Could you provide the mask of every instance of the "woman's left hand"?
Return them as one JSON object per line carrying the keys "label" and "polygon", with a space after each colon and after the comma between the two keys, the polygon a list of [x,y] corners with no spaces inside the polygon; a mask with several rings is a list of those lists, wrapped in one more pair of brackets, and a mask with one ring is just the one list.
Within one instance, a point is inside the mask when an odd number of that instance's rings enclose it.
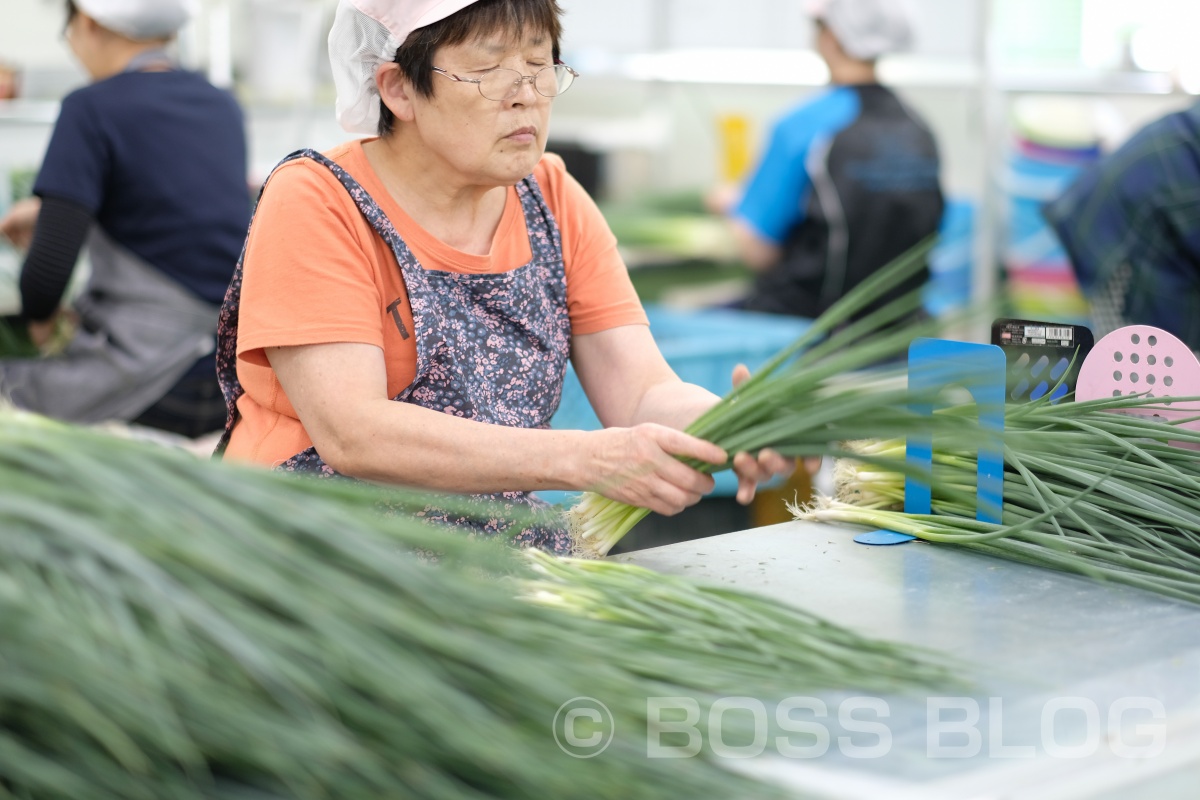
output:
{"label": "woman's left hand", "polygon": [[23,199],[14,203],[7,214],[0,221],[0,234],[9,239],[19,250],[28,250],[32,242],[33,234],[41,206],[40,198],[33,197]]}
{"label": "woman's left hand", "polygon": [[[731,464],[738,478],[737,502],[746,506],[753,501],[758,485],[768,481],[777,476],[788,476],[796,469],[796,460],[785,457],[771,449],[764,449],[755,456],[746,452],[736,453]],[[750,370],[744,365],[740,364],[733,370],[733,385],[737,387],[750,377]]]}
{"label": "woman's left hand", "polygon": [[74,310],[67,308],[61,308],[46,320],[28,322],[27,327],[30,340],[43,355],[51,355],[57,353],[72,335],[79,324],[78,314]]}
{"label": "woman's left hand", "polygon": [[53,339],[55,334],[58,320],[58,314],[44,321],[30,321],[28,325],[29,338],[38,350],[45,350]]}

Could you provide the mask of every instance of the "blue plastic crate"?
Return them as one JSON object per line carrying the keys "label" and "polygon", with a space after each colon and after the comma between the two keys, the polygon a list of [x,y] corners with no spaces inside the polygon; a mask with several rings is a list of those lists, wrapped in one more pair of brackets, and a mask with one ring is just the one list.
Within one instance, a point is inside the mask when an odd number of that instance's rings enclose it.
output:
{"label": "blue plastic crate", "polygon": [[[812,324],[807,320],[793,317],[724,309],[681,311],[647,304],[646,309],[652,334],[669,365],[683,381],[701,386],[722,397],[732,389],[731,376],[736,365],[743,362],[754,372],[782,349],[797,339]],[[573,370],[569,368],[564,385],[561,403],[551,422],[552,428],[595,430],[602,428]],[[730,470],[716,475],[715,496],[733,496],[736,492],[736,479]],[[561,502],[568,492],[541,492],[541,496],[552,502]]]}

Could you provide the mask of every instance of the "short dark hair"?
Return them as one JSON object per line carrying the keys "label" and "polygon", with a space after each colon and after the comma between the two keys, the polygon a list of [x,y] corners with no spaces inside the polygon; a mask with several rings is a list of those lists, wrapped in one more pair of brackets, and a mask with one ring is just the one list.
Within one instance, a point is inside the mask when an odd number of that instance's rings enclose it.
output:
{"label": "short dark hair", "polygon": [[79,10],[74,0],[66,0],[66,21],[65,25],[69,25],[78,14]]}
{"label": "short dark hair", "polygon": [[[441,47],[456,45],[498,30],[507,32],[514,40],[528,29],[544,32],[551,38],[553,58],[557,61],[560,55],[561,21],[562,11],[556,0],[479,0],[444,19],[413,31],[397,50],[394,61],[419,95],[427,98],[433,94],[432,70],[434,53]],[[379,136],[385,137],[393,133],[395,118],[390,109],[380,100]]]}

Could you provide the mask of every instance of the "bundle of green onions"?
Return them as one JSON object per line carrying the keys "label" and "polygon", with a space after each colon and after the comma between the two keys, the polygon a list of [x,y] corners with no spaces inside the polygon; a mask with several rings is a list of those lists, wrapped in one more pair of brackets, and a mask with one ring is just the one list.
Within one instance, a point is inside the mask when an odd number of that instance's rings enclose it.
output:
{"label": "bundle of green onions", "polygon": [[[922,243],[859,285],[823,314],[806,332],[686,429],[688,433],[717,444],[730,454],[773,448],[789,458],[838,454],[843,440],[906,435],[925,423],[907,409],[912,398],[896,380],[903,373],[877,370],[875,376],[854,378],[852,372],[900,357],[915,337],[933,334],[940,326],[935,321],[898,325],[919,313],[922,301],[919,292],[910,293],[852,322],[848,322],[912,276],[921,267],[934,240]],[[585,492],[568,511],[575,555],[586,558],[601,558],[650,511],[607,498],[597,491]],[[688,462],[703,472],[715,471],[714,465]]]}
{"label": "bundle of green onions", "polygon": [[[1167,420],[1150,413],[1165,400],[1142,396],[1053,404],[1045,400],[1007,407],[1004,437],[1003,524],[976,522],[976,453],[935,444],[932,474],[924,476],[932,488],[932,515],[902,514],[904,498],[904,443],[897,441],[858,443],[858,459],[838,462],[836,496],[793,511],[802,519],[863,525],[906,533],[931,542],[956,544],[986,553],[1148,589],[1171,597],[1200,602],[1200,461],[1195,450],[1178,445],[1200,446],[1200,433],[1183,426],[1188,420]],[[970,416],[974,409],[966,405],[941,412],[953,416]]]}
{"label": "bundle of green onions", "polygon": [[[531,602],[577,614],[617,627],[631,641],[638,658],[624,669],[645,678],[699,691],[738,693],[749,685],[793,693],[799,675],[810,687],[844,687],[850,678],[858,689],[882,692],[902,692],[917,687],[944,688],[960,684],[959,674],[942,656],[867,638],[803,611],[745,592],[696,583],[617,561],[561,558],[534,549],[525,552],[535,574],[522,580],[522,597]],[[696,660],[696,652],[704,652],[721,665],[723,686],[712,685],[712,670]]]}
{"label": "bundle of green onions", "polygon": [[[646,758],[647,698],[669,691],[700,693],[739,684],[739,694],[774,693],[784,679],[767,679],[771,662],[792,666],[791,686],[799,691],[833,678],[830,668],[802,671],[783,631],[802,615],[760,600],[752,612],[778,627],[747,632],[738,646],[752,645],[764,665],[757,672],[721,641],[705,641],[699,624],[678,640],[665,630],[653,636],[626,622],[532,604],[516,597],[513,581],[538,577],[515,549],[434,528],[407,514],[378,514],[379,489],[349,482],[312,480],[196,459],[182,452],[4,411],[0,423],[0,796],[22,798],[246,798],[414,798],[776,796],[772,789],[725,770],[707,756],[683,761]],[[555,746],[553,723],[562,704],[580,696],[596,698],[608,707],[616,735],[600,758],[571,758]],[[919,656],[855,639],[835,628],[810,625],[805,646],[861,647],[868,660],[856,670],[846,664],[837,685],[854,686],[867,671],[896,668],[901,683],[924,676]],[[664,619],[689,614],[695,597],[682,585],[655,598]],[[387,496],[393,507],[423,508],[431,498]],[[623,589],[616,584],[598,599],[615,607]],[[748,603],[730,599],[722,608],[731,615]],[[418,555],[437,551],[437,564]]]}

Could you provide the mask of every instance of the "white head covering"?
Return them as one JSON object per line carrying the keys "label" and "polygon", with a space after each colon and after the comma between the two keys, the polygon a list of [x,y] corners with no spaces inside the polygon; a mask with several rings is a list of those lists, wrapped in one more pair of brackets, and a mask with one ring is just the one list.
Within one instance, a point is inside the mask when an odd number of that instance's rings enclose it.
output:
{"label": "white head covering", "polygon": [[379,96],[375,78],[376,71],[381,64],[392,61],[397,50],[413,31],[444,19],[477,0],[340,0],[328,41],[328,48],[337,95],[336,108],[337,119],[343,128],[351,133],[376,134],[379,121]]}
{"label": "white head covering", "polygon": [[75,0],[76,7],[106,28],[134,40],[149,40],[167,38],[176,34],[191,17],[195,9],[195,0]]}
{"label": "white head covering", "polygon": [[909,15],[902,0],[809,0],[808,11],[811,16],[824,22],[831,30],[847,54],[855,58],[866,61],[874,60],[886,54],[908,49],[912,46],[913,32]]}

